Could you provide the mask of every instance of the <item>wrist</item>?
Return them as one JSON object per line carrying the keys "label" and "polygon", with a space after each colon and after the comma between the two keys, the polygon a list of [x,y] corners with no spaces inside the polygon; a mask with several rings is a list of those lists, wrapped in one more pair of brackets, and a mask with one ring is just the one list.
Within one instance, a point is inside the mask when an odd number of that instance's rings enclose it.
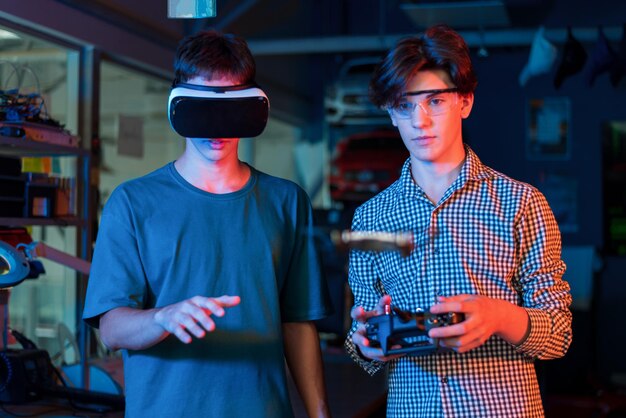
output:
{"label": "wrist", "polygon": [[153,327],[158,327],[163,333],[169,334],[166,328],[166,323],[165,325],[164,317],[163,308],[155,308],[150,310],[150,325]]}
{"label": "wrist", "polygon": [[503,300],[499,299],[491,299],[495,305],[495,309],[493,311],[495,317],[496,325],[496,331],[494,334],[501,337],[506,334],[507,326],[507,322],[510,318],[511,313],[509,309],[514,306]]}
{"label": "wrist", "polygon": [[497,331],[493,333],[511,344],[516,345],[523,343],[527,337],[530,329],[530,321],[527,313],[524,308],[503,300],[496,300],[498,307],[494,311],[496,314],[496,327]]}

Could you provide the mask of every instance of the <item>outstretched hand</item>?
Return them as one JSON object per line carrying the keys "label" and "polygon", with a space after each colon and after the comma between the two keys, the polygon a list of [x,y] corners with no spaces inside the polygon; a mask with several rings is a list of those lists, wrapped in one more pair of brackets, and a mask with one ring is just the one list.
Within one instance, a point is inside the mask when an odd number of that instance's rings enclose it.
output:
{"label": "outstretched hand", "polygon": [[358,348],[363,356],[373,360],[386,361],[403,356],[401,355],[397,355],[385,356],[381,348],[377,347],[371,347],[370,341],[366,336],[366,329],[365,324],[368,319],[374,316],[380,315],[385,313],[385,306],[391,304],[391,297],[388,295],[383,295],[374,310],[366,311],[360,306],[356,306],[351,309],[351,318],[359,323],[355,332],[352,336],[352,341]]}
{"label": "outstretched hand", "polygon": [[192,340],[192,335],[198,338],[203,338],[208,330],[209,333],[215,329],[215,323],[211,318],[211,314],[221,318],[225,313],[225,308],[236,306],[240,303],[240,296],[227,296],[222,296],[213,298],[201,296],[196,296],[171,305],[166,306],[157,310],[154,316],[155,322],[168,332],[175,335],[178,339],[184,343],[190,343]]}

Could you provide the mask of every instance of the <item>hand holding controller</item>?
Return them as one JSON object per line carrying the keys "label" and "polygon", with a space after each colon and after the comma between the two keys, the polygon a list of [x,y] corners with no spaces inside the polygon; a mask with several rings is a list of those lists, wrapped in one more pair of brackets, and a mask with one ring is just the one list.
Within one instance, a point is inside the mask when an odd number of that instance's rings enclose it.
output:
{"label": "hand holding controller", "polygon": [[402,354],[422,355],[429,354],[438,350],[437,345],[432,343],[428,337],[428,331],[433,328],[452,325],[461,322],[465,319],[463,314],[453,312],[438,314],[433,314],[428,311],[424,312],[410,312],[386,305],[384,314],[369,318],[366,323],[366,335],[372,346],[379,346],[385,355]]}

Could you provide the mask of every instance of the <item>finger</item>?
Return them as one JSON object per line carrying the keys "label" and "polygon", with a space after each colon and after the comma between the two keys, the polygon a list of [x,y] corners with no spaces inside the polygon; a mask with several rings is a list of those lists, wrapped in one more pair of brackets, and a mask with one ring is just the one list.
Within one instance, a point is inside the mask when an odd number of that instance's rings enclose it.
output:
{"label": "finger", "polygon": [[197,330],[198,325],[196,323],[200,324],[204,330],[211,332],[215,329],[215,324],[210,315],[210,309],[195,304],[204,302],[202,297],[192,298],[192,303],[187,303],[183,304],[180,311],[171,319],[178,324],[181,324],[192,331],[197,337],[198,334],[192,330]]}
{"label": "finger", "polygon": [[480,327],[482,328],[477,328],[463,336],[460,339],[458,347],[459,347],[459,352],[464,352],[480,346],[484,344],[490,337],[491,335],[487,333],[484,327]]}
{"label": "finger", "polygon": [[379,300],[377,305],[376,310],[378,314],[384,314],[385,312],[385,306],[390,305],[391,305],[391,296],[389,295],[383,295]]}
{"label": "finger", "polygon": [[[376,347],[368,347],[370,346],[365,347],[359,346],[362,355],[366,357],[371,359],[386,362],[403,356],[406,354],[399,354],[385,355],[382,348]],[[400,348],[400,346],[394,346],[390,349],[395,349]]]}
{"label": "finger", "polygon": [[[458,294],[460,295],[448,296],[437,296],[437,303],[431,307],[430,311],[433,313],[456,312],[467,312],[468,309],[471,309],[472,302],[474,302],[482,297],[480,295],[472,294]],[[447,309],[454,309],[448,312]],[[435,309],[433,312],[433,307]],[[443,307],[440,305],[444,305]]]}
{"label": "finger", "polygon": [[[225,312],[222,306],[216,298],[209,298],[200,296],[197,296],[191,299],[191,301],[195,306],[202,308],[203,311],[208,311],[209,314],[215,315],[219,317],[224,316]],[[198,314],[195,311],[194,314]]]}
{"label": "finger", "polygon": [[232,307],[238,305],[242,299],[238,296],[234,296],[222,295],[222,296],[214,298],[215,302],[219,304],[220,306],[225,307]]}
{"label": "finger", "polygon": [[474,339],[468,340],[465,338],[453,338],[449,339],[438,340],[440,346],[448,348],[460,353],[464,353],[482,345],[484,343],[479,339]]}
{"label": "finger", "polygon": [[219,297],[213,298],[201,296],[195,296],[190,299],[192,304],[202,308],[208,310],[213,314],[217,316],[223,316],[225,312],[223,308],[226,307],[230,307],[238,305],[240,302],[240,296],[229,296],[225,295]]}
{"label": "finger", "polygon": [[382,348],[378,347],[371,347],[369,340],[362,335],[355,333],[352,338],[353,342],[357,345],[362,355],[370,359],[379,360],[383,361],[384,355]]}
{"label": "finger", "polygon": [[477,347],[481,345],[486,341],[487,337],[481,332],[477,330],[475,331],[458,337],[450,338],[446,338],[438,340],[441,346],[453,349],[458,352],[465,352]]}
{"label": "finger", "polygon": [[485,341],[481,338],[476,339],[472,340],[471,341],[465,344],[460,344],[458,348],[456,350],[457,352],[462,353],[469,351],[480,346],[484,344]]}
{"label": "finger", "polygon": [[466,305],[463,301],[451,301],[446,298],[444,302],[439,302],[431,306],[429,310],[431,314],[439,314],[453,312],[462,312],[464,313],[468,311]]}
{"label": "finger", "polygon": [[192,315],[194,321],[200,324],[206,331],[211,332],[216,328],[215,322],[212,319],[204,310],[200,309],[198,310],[200,311]]}
{"label": "finger", "polygon": [[185,331],[184,327],[180,326],[176,327],[170,331],[170,333],[174,334],[179,340],[186,344],[189,344],[192,340],[191,336]]}
{"label": "finger", "polygon": [[360,329],[358,328],[356,332],[352,335],[352,342],[360,347],[369,347],[370,345],[369,339],[365,336],[365,331],[364,329]]}
{"label": "finger", "polygon": [[[385,356],[381,347],[372,347],[370,340],[366,338],[366,331],[364,325],[360,325],[355,332],[351,337],[353,342],[359,349],[362,355],[370,359],[382,361],[388,361],[400,357],[404,356],[406,354],[397,354]],[[395,349],[402,347],[398,345],[395,345],[390,348]]]}
{"label": "finger", "polygon": [[[205,329],[204,329],[195,322],[194,318],[187,316],[181,321],[181,325],[185,328],[187,332],[193,334],[195,337],[200,338],[204,337],[206,333]],[[213,329],[207,329],[207,331],[211,331]],[[205,327],[204,323],[202,326]],[[209,325],[211,324],[206,324]]]}
{"label": "finger", "polygon": [[352,319],[360,323],[364,323],[370,318],[379,315],[379,313],[375,310],[369,311],[365,311],[363,307],[359,306],[354,306],[351,311],[351,315]]}
{"label": "finger", "polygon": [[352,319],[359,322],[363,322],[364,321],[364,317],[365,311],[363,307],[359,306],[354,306],[351,310],[350,314]]}
{"label": "finger", "polygon": [[209,298],[204,301],[204,305],[203,306],[214,315],[220,317],[224,316],[225,312],[223,308],[216,299],[212,298]]}
{"label": "finger", "polygon": [[428,335],[431,338],[444,338],[457,337],[466,334],[468,331],[468,324],[463,322],[456,324],[452,325],[433,328],[429,330]]}
{"label": "finger", "polygon": [[385,356],[381,348],[373,347],[360,347],[361,353],[361,354],[370,359],[382,361],[385,361]]}

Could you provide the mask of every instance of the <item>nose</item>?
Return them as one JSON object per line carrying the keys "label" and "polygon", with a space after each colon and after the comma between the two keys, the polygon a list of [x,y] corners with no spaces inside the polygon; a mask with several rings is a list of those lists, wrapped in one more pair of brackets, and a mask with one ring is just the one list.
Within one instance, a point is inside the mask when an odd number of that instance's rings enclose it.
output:
{"label": "nose", "polygon": [[425,126],[431,122],[431,117],[422,106],[419,102],[414,108],[411,114],[411,122],[412,126],[417,128]]}

